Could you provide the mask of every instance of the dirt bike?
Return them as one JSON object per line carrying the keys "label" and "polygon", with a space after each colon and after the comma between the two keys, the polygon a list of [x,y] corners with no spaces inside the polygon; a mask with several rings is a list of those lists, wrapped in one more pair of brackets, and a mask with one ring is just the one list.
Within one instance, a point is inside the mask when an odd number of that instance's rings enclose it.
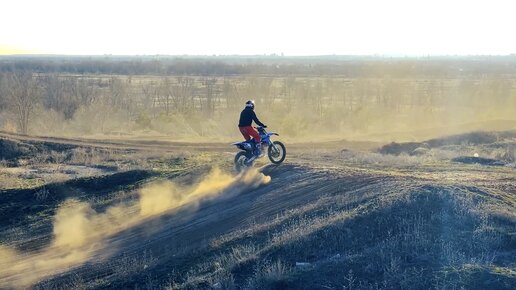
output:
{"label": "dirt bike", "polygon": [[265,128],[260,126],[261,127],[255,127],[260,135],[261,139],[261,152],[259,153],[254,139],[247,141],[233,143],[236,147],[242,150],[236,154],[234,161],[235,165],[235,169],[239,172],[247,168],[252,166],[255,160],[264,156],[266,151],[270,161],[275,164],[280,164],[285,160],[286,154],[286,149],[284,143],[277,141],[271,141],[272,135],[279,136],[279,134],[274,132],[268,133]]}

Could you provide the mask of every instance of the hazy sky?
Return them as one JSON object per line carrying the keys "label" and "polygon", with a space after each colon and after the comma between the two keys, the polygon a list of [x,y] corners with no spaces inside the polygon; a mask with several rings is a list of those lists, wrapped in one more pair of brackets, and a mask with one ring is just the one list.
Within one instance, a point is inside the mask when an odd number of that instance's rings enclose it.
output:
{"label": "hazy sky", "polygon": [[2,0],[0,7],[0,54],[27,53],[71,54],[188,54],[192,55],[233,54],[269,54],[273,53],[290,55],[362,54],[405,55],[503,54],[516,53],[516,1],[491,0],[485,1],[440,0],[424,1],[413,0],[299,1],[264,0],[251,1],[241,0],[201,0],[165,1],[155,0],[133,1],[95,0]]}

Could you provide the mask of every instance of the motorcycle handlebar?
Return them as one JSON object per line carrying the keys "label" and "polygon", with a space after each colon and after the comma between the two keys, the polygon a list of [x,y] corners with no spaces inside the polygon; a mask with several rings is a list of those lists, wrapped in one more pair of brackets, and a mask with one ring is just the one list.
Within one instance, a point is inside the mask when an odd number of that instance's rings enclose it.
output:
{"label": "motorcycle handlebar", "polygon": [[266,131],[264,127],[259,126],[254,128],[258,130],[258,132],[260,132],[266,133]]}

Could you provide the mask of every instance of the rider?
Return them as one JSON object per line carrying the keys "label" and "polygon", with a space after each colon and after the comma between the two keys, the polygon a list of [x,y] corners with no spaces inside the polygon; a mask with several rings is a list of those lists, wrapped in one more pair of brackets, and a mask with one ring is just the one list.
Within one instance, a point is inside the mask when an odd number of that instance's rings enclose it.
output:
{"label": "rider", "polygon": [[253,120],[258,125],[266,128],[267,126],[260,122],[257,117],[254,111],[255,104],[254,100],[248,100],[245,105],[245,109],[241,112],[238,126],[244,138],[248,141],[253,137],[255,141],[257,150],[256,154],[257,156],[261,154],[261,140],[260,136],[256,130],[251,126]]}

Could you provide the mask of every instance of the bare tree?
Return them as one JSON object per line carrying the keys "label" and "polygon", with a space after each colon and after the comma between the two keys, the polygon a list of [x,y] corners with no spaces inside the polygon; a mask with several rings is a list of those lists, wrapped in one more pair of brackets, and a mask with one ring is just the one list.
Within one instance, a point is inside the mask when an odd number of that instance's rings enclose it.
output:
{"label": "bare tree", "polygon": [[86,106],[90,105],[94,102],[97,97],[98,92],[95,85],[93,81],[85,78],[76,78],[71,80],[70,87],[70,91],[71,95],[75,96],[80,106]]}
{"label": "bare tree", "polygon": [[6,74],[2,73],[0,73],[0,112],[1,112],[7,108],[8,102],[7,83],[6,85],[7,79]]}
{"label": "bare tree", "polygon": [[20,131],[23,135],[28,133],[29,122],[40,95],[40,90],[37,81],[33,76],[32,73],[14,73],[7,76],[7,80],[9,104],[12,108],[16,116],[16,120]]}
{"label": "bare tree", "polygon": [[42,102],[46,108],[52,109],[61,112],[63,109],[63,102],[64,97],[63,95],[64,91],[63,87],[64,83],[57,74],[50,74],[39,79],[42,82],[45,89],[45,93],[43,97]]}
{"label": "bare tree", "polygon": [[269,108],[272,104],[272,100],[271,87],[273,79],[269,77],[255,76],[251,76],[246,79],[246,82],[242,89],[246,99],[253,99],[257,102],[260,107],[265,108]]}
{"label": "bare tree", "polygon": [[226,108],[230,110],[241,107],[241,90],[239,86],[240,79],[233,79],[227,78],[225,77],[223,81],[223,95],[226,101]]}
{"label": "bare tree", "polygon": [[146,111],[150,111],[153,117],[157,116],[156,115],[156,110],[158,99],[157,100],[158,93],[158,89],[156,84],[153,80],[152,82],[148,82],[143,84],[141,88],[142,96],[142,102],[143,110]]}
{"label": "bare tree", "polygon": [[51,74],[43,77],[38,77],[44,89],[44,95],[42,95],[42,103],[46,108],[54,110],[63,114],[66,119],[71,119],[79,107],[91,105],[95,97],[95,92],[94,85],[89,83],[85,79],[74,76],[59,76],[55,74]]}
{"label": "bare tree", "polygon": [[205,112],[209,117],[213,116],[213,115],[215,111],[215,105],[216,101],[214,100],[216,97],[216,93],[215,88],[217,81],[217,79],[212,77],[210,78],[205,77],[201,79],[201,84],[204,86],[205,90],[205,102],[203,102],[201,97],[201,110]]}
{"label": "bare tree", "polygon": [[296,77],[290,76],[286,78],[285,77],[283,84],[283,91],[282,95],[284,96],[284,104],[286,107],[288,111],[290,111],[293,105],[295,98],[295,89],[297,81]]}
{"label": "bare tree", "polygon": [[127,109],[129,104],[128,105],[127,99],[128,91],[127,93],[128,88],[127,84],[120,79],[122,78],[116,77],[112,77],[109,81],[108,92],[109,105],[114,108],[121,109]]}
{"label": "bare tree", "polygon": [[[172,85],[168,77],[163,77],[160,83],[158,91],[162,106],[164,105],[165,109],[165,116],[169,116],[171,109],[172,105],[173,89]],[[177,109],[177,104],[176,107]]]}
{"label": "bare tree", "polygon": [[172,91],[173,93],[174,103],[178,109],[182,113],[188,113],[192,112],[195,106],[194,99],[195,95],[194,94],[194,79],[187,77],[177,77],[177,84],[175,84]]}

